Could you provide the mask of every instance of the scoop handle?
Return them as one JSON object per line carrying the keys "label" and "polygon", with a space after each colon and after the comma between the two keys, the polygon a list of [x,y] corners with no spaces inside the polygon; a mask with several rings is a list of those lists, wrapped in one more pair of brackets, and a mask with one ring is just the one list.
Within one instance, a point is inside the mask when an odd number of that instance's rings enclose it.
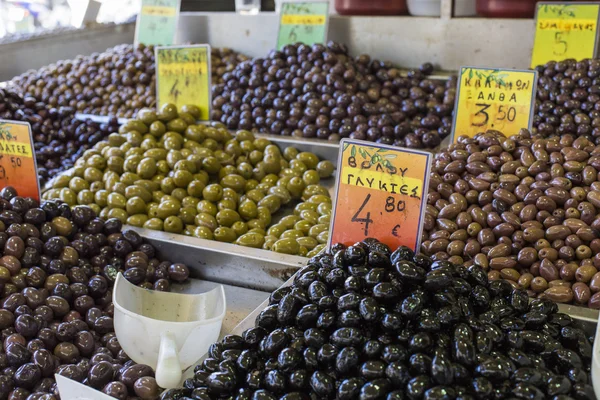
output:
{"label": "scoop handle", "polygon": [[161,338],[159,350],[155,377],[158,385],[161,387],[166,389],[175,388],[179,386],[182,376],[182,371],[174,335],[170,332],[165,332],[161,334]]}

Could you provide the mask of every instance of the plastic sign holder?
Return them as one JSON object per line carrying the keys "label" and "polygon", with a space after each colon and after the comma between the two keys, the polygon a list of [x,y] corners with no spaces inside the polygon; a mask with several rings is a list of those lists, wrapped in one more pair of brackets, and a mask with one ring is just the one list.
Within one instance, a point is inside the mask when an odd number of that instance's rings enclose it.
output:
{"label": "plastic sign holder", "polygon": [[210,45],[192,45],[159,47],[155,48],[157,105],[159,109],[163,105],[169,103],[175,104],[180,111],[183,105],[194,105],[199,107],[201,112],[199,120],[204,121],[210,121],[212,101],[211,82],[211,50]]}
{"label": "plastic sign holder", "polygon": [[536,29],[531,64],[531,69],[551,61],[560,61],[568,59],[575,59],[579,61],[588,58],[594,58],[598,53],[598,30],[600,11],[600,3],[582,2],[538,2],[536,10]]}
{"label": "plastic sign holder", "polygon": [[343,139],[341,143],[337,169],[336,190],[328,246],[337,243],[350,245],[369,237],[375,238],[394,249],[402,245],[418,251],[421,242],[432,157],[431,153],[351,139]]}
{"label": "plastic sign holder", "polygon": [[531,129],[533,120],[538,75],[536,71],[526,70],[494,69],[471,67],[462,67],[459,72],[452,136],[452,143],[456,142],[459,136],[464,135],[472,137],[478,133],[496,129],[506,135],[517,134],[522,127]]}
{"label": "plastic sign holder", "polygon": [[38,201],[41,199],[33,139],[30,124],[25,122],[4,120],[0,120],[0,188],[11,186],[15,188],[19,196],[36,198]]}
{"label": "plastic sign holder", "polygon": [[174,44],[181,5],[181,0],[141,0],[141,8],[136,21],[134,44],[157,45],[161,45],[165,46]]}
{"label": "plastic sign holder", "polygon": [[325,43],[327,38],[329,17],[329,2],[285,2],[281,4],[280,17],[280,22],[276,47],[279,51],[286,45],[300,42],[309,45],[317,43]]}

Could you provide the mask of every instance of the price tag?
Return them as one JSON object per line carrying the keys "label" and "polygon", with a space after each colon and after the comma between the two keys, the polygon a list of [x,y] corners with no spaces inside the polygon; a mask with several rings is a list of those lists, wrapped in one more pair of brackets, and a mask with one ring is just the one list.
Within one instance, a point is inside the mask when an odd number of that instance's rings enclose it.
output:
{"label": "price tag", "polygon": [[567,59],[575,59],[579,61],[588,58],[594,58],[597,53],[598,39],[598,29],[600,5],[596,3],[576,3],[572,2],[562,3],[537,3],[535,39],[532,56],[531,67],[534,68],[539,65],[543,65],[549,61],[561,61]]}
{"label": "price tag", "polygon": [[472,137],[479,133],[491,129],[499,131],[507,135],[516,134],[522,128],[531,128],[533,119],[537,82],[537,72],[528,70],[491,69],[468,67],[462,67],[459,75],[455,109],[455,115],[452,134],[452,142],[456,141],[459,136],[464,135]]}
{"label": "price tag", "polygon": [[201,110],[200,120],[205,121],[210,120],[211,102],[211,51],[209,45],[190,45],[184,46],[156,47],[156,83],[158,108],[167,103],[175,104],[179,111],[183,105],[197,105]]}
{"label": "price tag", "polygon": [[10,185],[15,188],[20,196],[25,197],[31,197],[40,200],[40,190],[32,135],[29,123],[4,120],[0,120],[0,189]]}
{"label": "price tag", "polygon": [[327,36],[328,21],[329,13],[329,2],[285,2],[281,4],[280,19],[280,23],[277,44],[277,49],[281,50],[286,45],[299,42],[310,45],[317,43],[324,43]]}
{"label": "price tag", "polygon": [[142,0],[142,6],[137,18],[134,44],[141,43],[147,45],[170,45],[174,43],[179,15],[181,0]]}
{"label": "price tag", "polygon": [[406,149],[363,141],[345,139],[341,141],[338,163],[334,209],[329,238],[329,247],[333,243],[341,243],[349,245],[369,237],[375,238],[394,249],[401,245],[407,246],[414,250],[419,248],[422,234],[432,155],[426,152]]}

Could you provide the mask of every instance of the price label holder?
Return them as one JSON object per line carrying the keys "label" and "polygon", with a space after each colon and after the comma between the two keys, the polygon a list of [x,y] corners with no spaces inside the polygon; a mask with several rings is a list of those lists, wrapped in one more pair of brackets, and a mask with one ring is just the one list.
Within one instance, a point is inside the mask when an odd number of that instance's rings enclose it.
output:
{"label": "price label holder", "polygon": [[331,223],[328,247],[335,243],[352,244],[368,237],[375,238],[394,249],[401,245],[407,246],[415,251],[419,249],[422,235],[432,156],[430,153],[351,139],[343,139],[340,145],[333,215]]}
{"label": "price label holder", "polygon": [[180,10],[181,0],[142,0],[141,8],[137,18],[134,43],[137,44],[141,43],[147,45],[161,45],[166,46],[171,45],[175,42],[175,38]]}
{"label": "price label holder", "polygon": [[329,14],[329,2],[285,2],[281,4],[280,18],[280,22],[277,43],[277,49],[281,50],[286,45],[300,42],[309,45],[317,43],[324,43],[327,37]]}
{"label": "price label holder", "polygon": [[598,53],[598,29],[600,10],[600,3],[572,2],[561,3],[557,2],[539,2],[536,9],[536,29],[531,64],[532,69],[549,61],[561,61],[567,59],[575,59],[579,61],[588,58],[594,58]]}
{"label": "price label holder", "polygon": [[180,111],[183,105],[195,105],[199,107],[201,112],[199,120],[208,122],[210,118],[212,101],[211,96],[211,50],[209,45],[186,45],[182,46],[159,47],[155,48],[157,102],[158,108],[167,103],[175,104]]}
{"label": "price label holder", "polygon": [[492,129],[499,131],[506,135],[516,134],[520,129],[525,128],[531,129],[533,120],[538,71],[526,70],[492,69],[469,67],[462,67],[459,75],[455,109],[455,115],[452,133],[452,143],[456,142],[457,138],[463,134],[472,137],[479,133]]}
{"label": "price label holder", "polygon": [[36,198],[39,202],[41,198],[33,140],[29,123],[14,121],[0,120],[0,188],[11,186],[15,188],[19,196]]}

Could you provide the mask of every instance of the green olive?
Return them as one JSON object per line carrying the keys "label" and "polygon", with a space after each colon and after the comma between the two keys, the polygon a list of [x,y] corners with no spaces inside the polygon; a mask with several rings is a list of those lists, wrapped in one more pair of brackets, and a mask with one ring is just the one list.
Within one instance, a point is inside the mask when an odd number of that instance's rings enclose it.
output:
{"label": "green olive", "polygon": [[305,164],[308,169],[314,169],[318,166],[317,165],[319,162],[318,158],[315,154],[307,152],[302,152],[297,155],[296,159],[301,162]]}
{"label": "green olive", "polygon": [[221,185],[224,187],[230,188],[238,192],[243,192],[245,187],[246,181],[242,176],[235,174],[229,174],[221,179]]}
{"label": "green olive", "polygon": [[174,180],[170,177],[163,178],[160,184],[161,191],[165,192],[170,194],[176,187]]}
{"label": "green olive", "polygon": [[201,200],[197,205],[196,209],[198,213],[205,213],[209,214],[213,216],[216,216],[218,210],[216,205],[213,203],[207,200]]}
{"label": "green olive", "polygon": [[322,186],[318,185],[307,185],[302,195],[302,199],[306,201],[308,199],[312,196],[317,195],[323,195],[329,197],[330,197],[328,189]]}
{"label": "green olive", "polygon": [[200,201],[197,197],[189,196],[185,196],[181,201],[182,207],[191,207],[195,209]]}
{"label": "green olive", "polygon": [[257,205],[260,207],[264,207],[268,209],[272,215],[274,213],[281,207],[281,198],[273,194],[269,194],[259,201]]}
{"label": "green olive", "polygon": [[133,226],[139,227],[143,227],[146,222],[147,222],[149,218],[146,214],[141,213],[141,214],[130,215],[127,219],[127,224]]}
{"label": "green olive", "polygon": [[300,238],[296,238],[296,240],[300,246],[307,248],[309,251],[313,249],[319,244],[317,240],[315,238],[309,237],[298,237]]}
{"label": "green olive", "polygon": [[293,227],[296,230],[298,230],[304,233],[304,235],[308,235],[311,227],[314,225],[305,220],[301,220],[295,223]]}
{"label": "green olive", "polygon": [[300,216],[294,215],[288,215],[280,219],[279,224],[283,225],[286,229],[291,229],[296,223],[302,219]]}
{"label": "green olive", "polygon": [[306,186],[303,180],[299,177],[293,177],[291,178],[290,178],[286,186],[286,188],[293,198],[300,198]]}
{"label": "green olive", "polygon": [[163,220],[170,216],[174,216],[178,214],[180,209],[180,203],[174,199],[163,201],[159,204],[157,212],[157,216]]}
{"label": "green olive", "polygon": [[285,148],[283,154],[286,160],[289,161],[290,161],[296,158],[299,153],[299,151],[295,148],[290,146],[290,147]]}
{"label": "green olive", "polygon": [[72,191],[77,192],[81,192],[79,191],[83,190],[89,189],[90,184],[85,180],[83,178],[77,177],[73,177],[69,183],[69,187]]}
{"label": "green olive", "polygon": [[266,229],[267,224],[266,223],[264,220],[259,219],[255,218],[256,219],[252,219],[247,222],[248,227],[252,230],[255,229],[259,229],[263,230]]}
{"label": "green olive", "polygon": [[198,180],[193,180],[188,184],[187,188],[187,192],[190,196],[198,198],[202,197],[203,190],[204,190],[206,186],[205,185],[202,181]]}
{"label": "green olive", "polygon": [[92,183],[93,182],[98,182],[102,181],[103,175],[102,171],[100,169],[92,167],[89,167],[85,169],[84,174],[84,179],[88,182]]}
{"label": "green olive", "polygon": [[116,218],[120,220],[123,224],[127,222],[126,221],[128,216],[125,210],[117,208],[114,208],[109,210],[108,214],[108,218]]}
{"label": "green olive", "polygon": [[163,229],[163,220],[159,218],[149,218],[143,225],[143,227],[149,229],[162,231]]}
{"label": "green olive", "polygon": [[265,224],[265,226],[271,225],[272,217],[270,210],[265,207],[259,206],[257,209],[258,214],[257,219],[262,220]]}
{"label": "green olive", "polygon": [[324,160],[322,161],[321,161],[317,164],[316,169],[319,174],[320,178],[327,178],[332,176],[334,172],[335,168],[334,164],[330,161],[328,160]]}
{"label": "green olive", "polygon": [[224,209],[220,211],[216,214],[216,219],[219,225],[223,226],[230,227],[236,222],[241,220],[241,218],[239,214],[235,211],[230,209]]}
{"label": "green olive", "polygon": [[215,241],[216,240],[222,242],[226,242],[231,243],[235,241],[237,237],[235,232],[232,228],[228,227],[221,226],[217,228],[216,228],[213,233]]}
{"label": "green olive", "polygon": [[213,240],[213,231],[208,228],[209,227],[203,226],[197,226],[193,231],[192,235],[198,238],[209,240]]}
{"label": "green olive", "polygon": [[117,193],[113,192],[108,195],[107,202],[108,206],[112,208],[116,208],[125,209],[126,207],[127,200],[125,196],[119,193]]}
{"label": "green olive", "polygon": [[185,113],[189,114],[197,120],[200,118],[201,112],[200,108],[198,106],[194,105],[190,105],[186,104],[181,107],[181,111]]}
{"label": "green olive", "polygon": [[165,232],[177,233],[181,233],[183,230],[183,223],[181,219],[179,217],[175,216],[170,216],[165,219],[163,224],[163,228]]}
{"label": "green olive", "polygon": [[319,205],[314,203],[303,202],[298,204],[297,204],[295,208],[294,209],[294,214],[299,216],[301,211],[306,210],[317,211]]}
{"label": "green olive", "polygon": [[294,239],[305,236],[303,235],[305,234],[301,231],[293,229],[289,229],[287,230],[281,234],[280,238],[294,238]]}
{"label": "green olive", "polygon": [[249,220],[257,217],[258,213],[258,209],[257,204],[253,201],[249,199],[245,199],[247,200],[242,201],[238,207],[238,212],[242,218],[246,219],[244,220]]}
{"label": "green olive", "polygon": [[265,241],[262,248],[266,250],[272,250],[274,243],[279,239],[272,236],[265,236]]}
{"label": "green olive", "polygon": [[234,231],[238,237],[248,232],[248,227],[246,223],[242,221],[237,221],[233,223],[231,227]]}
{"label": "green olive", "polygon": [[149,202],[152,200],[152,196],[150,192],[145,188],[144,187],[137,184],[129,186],[125,189],[125,196],[127,199],[131,199],[133,197],[139,197],[145,202]]}
{"label": "green olive", "polygon": [[90,204],[94,202],[94,193],[89,190],[81,190],[77,195],[77,204],[82,205],[86,205]]}
{"label": "green olive", "polygon": [[220,185],[216,184],[210,184],[203,189],[203,198],[210,201],[215,202],[217,202],[222,198],[223,194],[223,189]]}
{"label": "green olive", "polygon": [[328,241],[328,236],[329,232],[327,230],[318,234],[316,238],[319,243],[322,244],[326,244]]}
{"label": "green olive", "polygon": [[188,124],[181,118],[174,118],[168,122],[166,126],[168,131],[172,131],[176,132],[181,133],[185,132],[186,129]]}
{"label": "green olive", "polygon": [[199,212],[195,217],[195,224],[198,226],[204,226],[212,230],[213,231],[217,228],[218,224],[216,219],[214,215]]}
{"label": "green olive", "polygon": [[316,194],[318,195],[313,195],[309,197],[306,201],[312,203],[317,204],[317,205],[325,202],[331,204],[331,199],[328,195]]}
{"label": "green olive", "polygon": [[305,171],[302,177],[303,180],[306,185],[315,185],[319,183],[320,181],[320,176],[318,172],[314,170],[308,170],[306,171]]}
{"label": "green olive", "polygon": [[106,207],[108,203],[108,194],[109,194],[107,190],[100,190],[94,194],[94,199],[95,203],[101,207]]}
{"label": "green olive", "polygon": [[158,119],[157,114],[155,110],[153,109],[147,108],[143,108],[138,112],[137,117],[138,119],[146,125],[150,125],[150,124]]}
{"label": "green olive", "polygon": [[265,242],[265,237],[259,233],[255,232],[248,232],[238,237],[234,244],[236,244],[248,247],[257,248],[261,248]]}
{"label": "green olive", "polygon": [[280,239],[275,242],[272,246],[272,250],[279,253],[294,255],[298,254],[300,250],[300,246],[297,241],[293,238],[283,238],[285,239]]}
{"label": "green olive", "polygon": [[324,224],[319,224],[312,226],[309,231],[309,236],[315,238],[317,238],[318,235],[323,232],[327,232],[329,228],[329,226]]}
{"label": "green olive", "polygon": [[262,192],[256,189],[249,190],[251,191],[246,192],[246,197],[251,200],[257,203],[263,198],[265,197],[265,194]]}
{"label": "green olive", "polygon": [[280,224],[276,224],[271,226],[270,226],[267,231],[268,235],[270,235],[274,236],[278,238],[285,232],[287,228],[284,226]]}
{"label": "green olive", "polygon": [[129,215],[140,214],[145,212],[146,210],[146,204],[144,200],[140,197],[135,196],[130,198],[129,198],[126,203],[126,210]]}
{"label": "green olive", "polygon": [[178,216],[184,224],[188,225],[190,224],[194,224],[195,222],[195,217],[197,214],[195,207],[182,207],[179,212]]}
{"label": "green olive", "polygon": [[173,175],[173,181],[177,187],[182,188],[187,188],[190,183],[191,183],[193,179],[193,175],[191,172],[184,170],[176,170]]}
{"label": "green olive", "polygon": [[320,215],[316,212],[309,210],[304,210],[300,212],[300,217],[305,220],[314,225],[318,223],[318,219]]}

